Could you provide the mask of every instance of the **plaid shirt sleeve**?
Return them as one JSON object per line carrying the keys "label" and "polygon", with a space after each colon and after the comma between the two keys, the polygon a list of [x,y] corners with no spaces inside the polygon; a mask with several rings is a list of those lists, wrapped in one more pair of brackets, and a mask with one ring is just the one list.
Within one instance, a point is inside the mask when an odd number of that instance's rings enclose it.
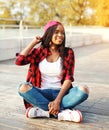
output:
{"label": "plaid shirt sleeve", "polygon": [[37,48],[37,52],[35,47],[34,50],[33,48],[27,56],[22,55],[18,53],[17,52],[17,56],[15,62],[16,65],[25,65],[31,63],[32,61],[36,56],[37,54],[38,56],[39,52]]}
{"label": "plaid shirt sleeve", "polygon": [[75,60],[74,52],[71,48],[67,48],[67,51],[65,52],[66,54],[65,53],[64,64],[64,80],[71,80],[73,83],[74,79],[74,74]]}

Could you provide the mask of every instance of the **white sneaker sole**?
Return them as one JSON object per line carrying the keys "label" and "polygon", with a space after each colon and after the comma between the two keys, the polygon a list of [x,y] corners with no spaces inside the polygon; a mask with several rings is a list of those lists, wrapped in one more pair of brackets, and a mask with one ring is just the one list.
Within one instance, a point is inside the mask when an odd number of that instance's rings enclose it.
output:
{"label": "white sneaker sole", "polygon": [[75,110],[78,112],[80,118],[77,122],[79,123],[82,122],[82,114],[79,110]]}
{"label": "white sneaker sole", "polygon": [[[70,121],[78,123],[82,122],[82,113],[78,110],[74,110],[72,111],[68,111],[68,112],[67,114],[65,110],[65,113],[61,112],[63,113],[59,113],[58,118],[59,121],[66,120],[66,121]],[[68,117],[67,115],[68,113]],[[63,116],[63,114],[64,114],[64,115]],[[67,117],[64,117],[65,116]]]}
{"label": "white sneaker sole", "polygon": [[29,112],[32,107],[28,107],[26,111],[26,114],[25,114],[27,118],[29,118],[28,115]]}

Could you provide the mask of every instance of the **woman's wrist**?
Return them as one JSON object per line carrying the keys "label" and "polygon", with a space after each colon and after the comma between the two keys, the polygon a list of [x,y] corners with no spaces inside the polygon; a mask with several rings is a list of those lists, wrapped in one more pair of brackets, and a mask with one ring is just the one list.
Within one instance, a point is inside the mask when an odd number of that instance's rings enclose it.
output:
{"label": "woman's wrist", "polygon": [[55,101],[58,105],[59,104],[61,103],[61,99],[59,98],[60,99],[56,98]]}
{"label": "woman's wrist", "polygon": [[42,38],[40,36],[36,36],[31,42],[32,45],[34,46],[40,43]]}
{"label": "woman's wrist", "polygon": [[34,38],[27,46],[21,53],[21,54],[26,56],[35,46],[36,45],[40,42],[40,38]]}

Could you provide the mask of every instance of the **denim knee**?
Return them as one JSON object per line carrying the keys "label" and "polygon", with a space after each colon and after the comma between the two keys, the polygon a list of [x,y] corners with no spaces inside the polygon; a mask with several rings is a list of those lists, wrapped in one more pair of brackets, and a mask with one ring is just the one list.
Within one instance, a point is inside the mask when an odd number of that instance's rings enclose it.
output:
{"label": "denim knee", "polygon": [[21,95],[22,92],[20,92],[20,88],[22,84],[25,84],[30,86],[33,87],[31,83],[29,82],[20,82],[18,86],[18,93]]}
{"label": "denim knee", "polygon": [[70,89],[69,93],[63,97],[62,103],[64,108],[72,108],[86,100],[88,98],[88,94],[84,92],[79,89],[77,88],[79,87],[75,87],[71,89]]}

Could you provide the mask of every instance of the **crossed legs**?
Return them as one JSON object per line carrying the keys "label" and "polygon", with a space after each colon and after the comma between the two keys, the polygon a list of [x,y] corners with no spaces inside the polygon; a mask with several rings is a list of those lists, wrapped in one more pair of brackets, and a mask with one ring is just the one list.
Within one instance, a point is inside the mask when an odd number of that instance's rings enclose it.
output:
{"label": "crossed legs", "polygon": [[[49,89],[43,90],[40,89],[32,86],[30,83],[26,82],[26,83],[21,84],[19,88],[19,93],[26,101],[30,103],[34,106],[38,106],[40,108],[44,110],[48,110],[48,106],[49,102],[55,99],[59,91],[59,90],[57,91]],[[89,90],[87,86],[83,85],[85,86],[78,86],[70,89],[68,93],[63,97],[62,102],[61,104],[63,109],[69,108],[73,108],[77,105],[81,103],[87,99],[89,94]],[[55,93],[55,96],[52,95]]]}

